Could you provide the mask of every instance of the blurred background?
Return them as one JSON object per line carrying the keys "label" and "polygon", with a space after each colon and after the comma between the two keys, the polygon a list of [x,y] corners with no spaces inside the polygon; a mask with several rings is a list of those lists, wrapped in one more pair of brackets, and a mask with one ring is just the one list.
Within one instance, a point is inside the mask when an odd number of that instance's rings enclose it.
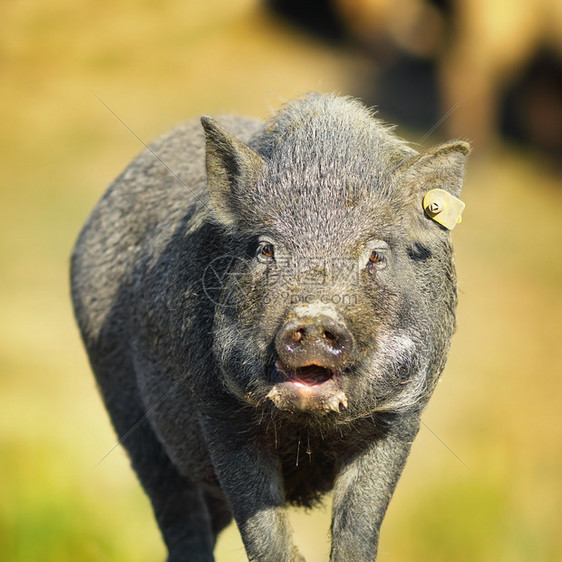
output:
{"label": "blurred background", "polygon": [[[463,223],[454,231],[460,289],[459,326],[445,374],[424,416],[424,423],[382,529],[380,562],[561,561],[560,507],[562,503],[562,254],[562,4],[556,0],[309,0],[161,0],[42,0],[8,0],[0,9],[0,559],[10,561],[163,561],[165,553],[151,510],[115,437],[101,403],[74,324],[68,296],[68,264],[71,247],[87,215],[108,184],[147,142],[179,121],[205,113],[234,113],[266,117],[287,99],[313,89],[356,95],[399,126],[397,133],[421,149],[449,137],[469,138],[474,146],[463,197],[467,205]],[[309,562],[328,560],[330,499],[322,509],[309,513],[291,512],[297,542]],[[237,531],[232,525],[218,541],[218,562],[246,560]]]}

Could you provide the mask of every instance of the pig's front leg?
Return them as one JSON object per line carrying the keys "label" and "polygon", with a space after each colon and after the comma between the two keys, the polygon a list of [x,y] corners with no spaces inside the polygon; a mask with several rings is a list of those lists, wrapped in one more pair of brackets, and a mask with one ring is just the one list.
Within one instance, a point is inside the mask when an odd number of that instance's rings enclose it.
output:
{"label": "pig's front leg", "polygon": [[226,495],[241,535],[250,562],[305,562],[293,543],[292,534],[285,508],[285,501],[278,460],[261,450],[248,430],[232,422],[227,423],[214,419],[201,421],[213,465],[221,486]]}
{"label": "pig's front leg", "polygon": [[403,421],[396,431],[391,430],[387,435],[371,443],[364,449],[350,456],[343,461],[335,483],[333,501],[331,562],[358,562],[375,561],[377,553],[380,527],[396,485],[408,456],[412,442],[419,428],[418,417]]}

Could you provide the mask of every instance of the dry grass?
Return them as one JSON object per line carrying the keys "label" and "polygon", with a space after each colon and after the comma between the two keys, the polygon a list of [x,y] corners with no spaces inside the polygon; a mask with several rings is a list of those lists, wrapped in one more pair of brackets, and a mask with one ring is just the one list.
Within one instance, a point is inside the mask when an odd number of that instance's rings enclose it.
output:
{"label": "dry grass", "polygon": [[[104,188],[142,146],[94,96],[99,96],[145,141],[186,117],[203,113],[238,112],[264,116],[284,99],[311,89],[346,91],[349,74],[361,70],[361,64],[273,25],[249,0],[200,2],[90,2],[75,4],[61,0],[48,0],[39,4],[13,3],[5,7],[1,25],[0,188],[0,552],[11,561],[161,560],[165,554],[149,507],[120,448],[95,465],[116,443],[96,391],[72,318],[68,296],[67,268],[70,249],[83,220]],[[529,156],[501,149],[471,169],[465,192],[467,207],[464,222],[455,233],[461,289],[459,326],[447,372],[423,420],[463,460],[467,468],[428,430],[423,428],[383,528],[380,561],[545,561],[562,559],[562,544],[557,527],[561,497],[562,442],[560,409],[562,354],[559,342],[562,312],[560,251],[562,236],[560,185]],[[329,508],[319,513],[294,515],[296,538],[310,561],[327,559]],[[245,560],[234,526],[219,540],[218,561]]]}

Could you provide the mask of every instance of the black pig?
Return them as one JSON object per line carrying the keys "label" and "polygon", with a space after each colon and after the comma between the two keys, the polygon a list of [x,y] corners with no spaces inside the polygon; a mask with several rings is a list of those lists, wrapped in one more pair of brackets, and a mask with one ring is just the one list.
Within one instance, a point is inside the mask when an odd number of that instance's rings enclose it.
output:
{"label": "black pig", "polygon": [[420,417],[444,366],[455,324],[456,282],[450,232],[435,220],[443,200],[424,210],[424,195],[435,187],[455,201],[460,194],[468,143],[455,141],[420,154],[398,139],[359,102],[331,95],[312,94],[288,104],[267,122],[229,117],[218,122],[208,117],[177,127],[138,156],[106,192],[83,229],[72,255],[72,294],[77,320],[104,400],[117,433],[151,502],[172,561],[211,561],[217,534],[235,518],[250,561],[303,561],[294,545],[284,506],[312,506],[333,488],[332,562],[375,560],[380,526],[418,428]]}

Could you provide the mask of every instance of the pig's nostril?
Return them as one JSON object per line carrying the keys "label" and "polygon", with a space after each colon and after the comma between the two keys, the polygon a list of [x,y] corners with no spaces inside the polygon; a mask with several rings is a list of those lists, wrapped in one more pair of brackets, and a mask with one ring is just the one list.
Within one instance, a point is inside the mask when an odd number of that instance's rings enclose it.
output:
{"label": "pig's nostril", "polygon": [[303,339],[304,335],[304,329],[298,329],[293,332],[291,336],[291,339],[293,343],[297,343]]}
{"label": "pig's nostril", "polygon": [[332,344],[336,342],[338,339],[336,335],[329,331],[325,331],[323,335],[328,342]]}

